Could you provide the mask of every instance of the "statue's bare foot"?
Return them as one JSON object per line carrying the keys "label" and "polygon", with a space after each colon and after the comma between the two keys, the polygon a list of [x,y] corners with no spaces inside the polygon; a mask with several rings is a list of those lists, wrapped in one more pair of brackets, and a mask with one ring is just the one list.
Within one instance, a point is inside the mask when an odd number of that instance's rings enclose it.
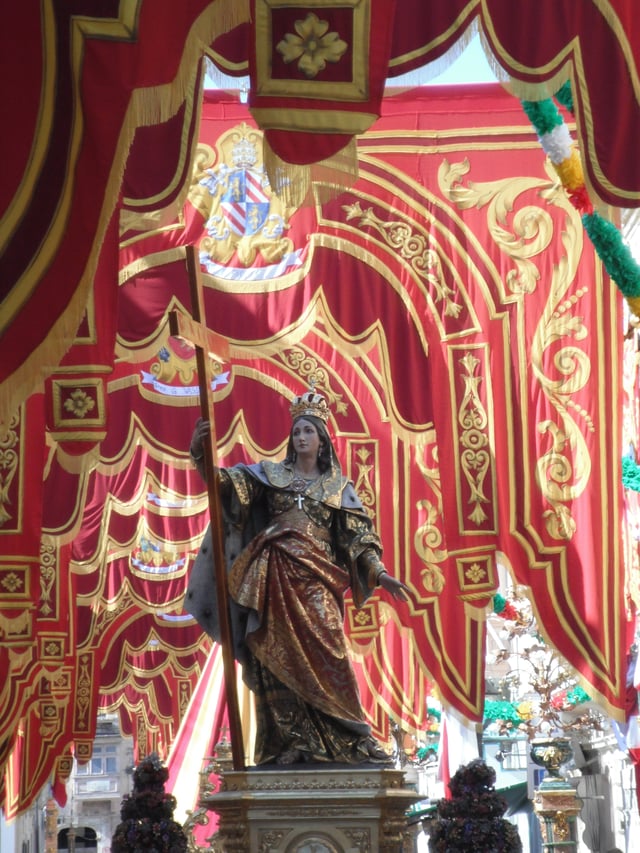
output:
{"label": "statue's bare foot", "polygon": [[291,765],[302,761],[303,755],[299,749],[295,748],[290,748],[281,753],[276,760],[276,763],[280,765]]}

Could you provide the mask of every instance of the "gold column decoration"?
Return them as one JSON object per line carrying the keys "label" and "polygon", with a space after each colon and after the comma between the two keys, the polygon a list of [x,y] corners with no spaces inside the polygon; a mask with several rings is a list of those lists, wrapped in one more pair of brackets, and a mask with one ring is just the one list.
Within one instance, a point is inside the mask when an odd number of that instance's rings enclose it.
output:
{"label": "gold column decoration", "polygon": [[57,839],[58,829],[57,825],[58,813],[58,807],[56,801],[52,798],[47,800],[45,808],[45,844],[44,853],[57,853],[58,849]]}
{"label": "gold column decoration", "polygon": [[569,739],[561,737],[533,739],[531,749],[532,761],[547,770],[548,774],[543,780],[534,796],[534,809],[539,821],[542,837],[544,853],[555,853],[559,850],[568,853],[578,853],[577,817],[581,810],[582,804],[576,793],[576,789],[562,776],[560,768],[568,761],[572,753]]}

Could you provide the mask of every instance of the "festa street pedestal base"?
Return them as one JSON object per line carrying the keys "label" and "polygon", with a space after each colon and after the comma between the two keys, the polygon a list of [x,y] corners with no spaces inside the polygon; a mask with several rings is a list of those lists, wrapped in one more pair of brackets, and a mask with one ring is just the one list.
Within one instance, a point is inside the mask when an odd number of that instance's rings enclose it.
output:
{"label": "festa street pedestal base", "polygon": [[549,774],[541,783],[534,796],[534,810],[538,818],[541,830],[544,853],[577,853],[578,848],[577,819],[582,807],[582,802],[578,797],[575,788],[560,774],[560,768],[572,755],[569,738],[557,737],[535,739],[532,743],[531,755],[533,762],[546,768]]}
{"label": "festa street pedestal base", "polygon": [[577,853],[578,845],[577,817],[581,810],[582,804],[573,787],[563,780],[544,781],[534,796],[534,810],[538,818],[542,835],[544,853]]}
{"label": "festa street pedestal base", "polygon": [[381,853],[408,853],[414,849],[413,838],[415,831],[408,826],[406,812],[420,798],[417,792],[404,788],[404,771],[374,766],[352,767],[340,765],[335,769],[318,766],[298,765],[293,767],[268,769],[254,768],[242,771],[226,770],[220,774],[221,788],[217,793],[205,793],[200,800],[201,808],[215,812],[219,819],[218,831],[208,840],[212,850],[227,853],[310,853],[368,853],[375,850]]}

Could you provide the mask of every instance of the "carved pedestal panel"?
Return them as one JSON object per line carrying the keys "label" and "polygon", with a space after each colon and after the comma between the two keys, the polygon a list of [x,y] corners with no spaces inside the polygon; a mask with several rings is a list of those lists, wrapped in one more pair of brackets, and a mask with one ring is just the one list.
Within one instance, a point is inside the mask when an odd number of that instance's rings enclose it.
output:
{"label": "carved pedestal panel", "polygon": [[534,809],[539,821],[542,835],[544,853],[575,853],[578,849],[577,818],[580,812],[582,804],[576,793],[575,789],[562,780],[545,780],[534,796]]}
{"label": "carved pedestal panel", "polygon": [[220,791],[202,796],[201,806],[216,813],[219,819],[218,832],[210,839],[211,849],[226,853],[352,853],[408,853],[413,850],[412,832],[407,825],[406,812],[421,797],[403,786],[404,771],[372,767],[365,769],[252,769],[244,771],[227,770],[221,776],[222,785]]}

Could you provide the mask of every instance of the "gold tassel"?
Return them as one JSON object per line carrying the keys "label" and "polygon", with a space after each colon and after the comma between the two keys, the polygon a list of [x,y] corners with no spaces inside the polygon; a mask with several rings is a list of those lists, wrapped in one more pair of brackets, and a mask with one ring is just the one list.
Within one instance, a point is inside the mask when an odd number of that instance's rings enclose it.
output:
{"label": "gold tassel", "polygon": [[267,139],[263,136],[263,163],[273,191],[287,207],[298,208],[305,205],[326,203],[354,184],[358,177],[357,140],[352,136],[345,146],[333,156],[317,163],[305,165],[287,163],[272,150]]}

